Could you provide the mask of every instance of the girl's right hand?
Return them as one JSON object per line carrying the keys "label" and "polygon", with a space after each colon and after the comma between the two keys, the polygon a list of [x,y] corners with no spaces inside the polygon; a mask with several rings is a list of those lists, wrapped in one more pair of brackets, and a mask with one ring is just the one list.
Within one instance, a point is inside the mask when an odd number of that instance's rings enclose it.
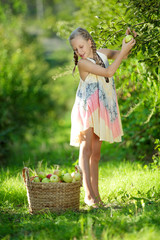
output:
{"label": "girl's right hand", "polygon": [[127,43],[126,44],[125,39],[124,37],[122,44],[122,48],[121,52],[125,55],[123,56],[127,55],[136,43],[136,40],[134,38],[130,41]]}

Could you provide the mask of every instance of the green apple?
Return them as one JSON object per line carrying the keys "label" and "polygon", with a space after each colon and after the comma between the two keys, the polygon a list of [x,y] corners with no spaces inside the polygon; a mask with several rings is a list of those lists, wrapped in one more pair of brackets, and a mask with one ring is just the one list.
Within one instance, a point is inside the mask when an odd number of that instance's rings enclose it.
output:
{"label": "green apple", "polygon": [[53,174],[50,178],[50,182],[59,182],[59,177],[57,175]]}
{"label": "green apple", "polygon": [[73,179],[75,175],[75,172],[72,172],[71,175]]}
{"label": "green apple", "polygon": [[63,177],[63,180],[67,183],[73,182],[72,181],[73,179],[70,173],[65,173]]}
{"label": "green apple", "polygon": [[131,35],[127,35],[125,38],[125,42],[127,43],[131,41],[133,38],[133,36]]}
{"label": "green apple", "polygon": [[61,170],[57,170],[59,169],[56,170],[55,169],[53,174],[58,176],[59,178],[62,174]]}
{"label": "green apple", "polygon": [[39,172],[38,174],[39,178],[43,179],[44,177],[45,179],[46,175],[44,172]]}
{"label": "green apple", "polygon": [[80,181],[81,179],[81,174],[78,172],[76,172],[75,175],[75,179],[76,181]]}
{"label": "green apple", "polygon": [[81,177],[81,174],[78,172],[72,172],[71,176],[72,176],[73,179],[75,179],[75,181],[80,181]]}
{"label": "green apple", "polygon": [[64,177],[64,173],[61,173],[63,174],[59,177],[61,182],[64,182],[63,177]]}
{"label": "green apple", "polygon": [[76,182],[75,178],[72,178],[72,182]]}
{"label": "green apple", "polygon": [[49,183],[51,181],[47,178],[43,178],[42,181],[44,183]]}
{"label": "green apple", "polygon": [[33,181],[34,182],[40,182],[40,180],[38,176],[34,178]]}

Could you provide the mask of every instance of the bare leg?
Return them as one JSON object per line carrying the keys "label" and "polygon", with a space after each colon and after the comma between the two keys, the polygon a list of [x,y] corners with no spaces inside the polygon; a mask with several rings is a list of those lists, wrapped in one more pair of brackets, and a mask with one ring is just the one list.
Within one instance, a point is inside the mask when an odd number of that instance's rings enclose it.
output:
{"label": "bare leg", "polygon": [[99,141],[99,137],[97,135],[93,133],[92,142],[92,153],[90,159],[90,170],[91,182],[92,188],[94,192],[96,198],[99,202],[103,202],[102,201],[100,197],[98,186],[98,167],[100,158],[100,154],[102,141]]}
{"label": "bare leg", "polygon": [[82,170],[83,176],[83,183],[85,191],[85,200],[88,199],[87,204],[89,205],[93,205],[94,203],[98,203],[98,202],[95,197],[95,196],[91,183],[90,169],[89,162],[90,158],[92,154],[92,144],[93,130],[94,129],[90,128],[83,132],[82,141],[80,145],[79,160],[79,164]]}

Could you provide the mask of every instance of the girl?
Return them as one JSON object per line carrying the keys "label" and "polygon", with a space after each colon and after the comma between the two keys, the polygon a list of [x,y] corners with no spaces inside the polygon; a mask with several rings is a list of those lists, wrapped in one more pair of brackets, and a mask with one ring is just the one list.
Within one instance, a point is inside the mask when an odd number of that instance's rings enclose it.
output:
{"label": "girl", "polygon": [[[90,206],[96,207],[100,204],[103,204],[98,189],[98,166],[100,158],[100,154],[102,141],[107,141],[111,143],[116,142],[120,142],[123,133],[117,99],[113,76],[123,59],[127,58],[130,51],[136,42],[134,38],[129,43],[125,43],[125,39],[123,39],[121,51],[117,51],[108,49],[102,49],[96,50],[96,46],[94,41],[88,31],[79,27],[72,32],[69,38],[70,43],[74,53],[75,66],[73,72],[75,71],[75,68],[78,64],[78,68],[80,77],[80,82],[77,90],[75,103],[72,110],[71,119],[71,137],[70,144],[74,146],[80,146],[79,155],[79,164],[83,173],[83,183],[85,191],[85,203]],[[115,59],[115,61],[109,66],[107,59]],[[125,34],[129,34],[130,29],[128,29]],[[133,36],[136,36],[135,31]]]}

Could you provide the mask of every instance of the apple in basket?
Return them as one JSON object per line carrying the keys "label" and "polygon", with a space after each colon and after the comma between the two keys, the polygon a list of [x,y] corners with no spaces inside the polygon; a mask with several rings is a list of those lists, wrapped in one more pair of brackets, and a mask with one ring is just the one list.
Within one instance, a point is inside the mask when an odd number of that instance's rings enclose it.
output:
{"label": "apple in basket", "polygon": [[34,178],[33,181],[34,182],[40,182],[40,178],[38,176]]}
{"label": "apple in basket", "polygon": [[59,178],[62,174],[61,170],[55,169],[57,170],[54,170],[53,174],[58,176]]}
{"label": "apple in basket", "polygon": [[75,181],[80,181],[81,179],[81,174],[78,172],[72,172],[71,176],[72,176],[73,179],[75,179]]}
{"label": "apple in basket", "polygon": [[65,173],[63,176],[63,178],[64,182],[69,183],[71,183],[73,179],[72,178],[71,174],[69,173]]}
{"label": "apple in basket", "polygon": [[39,178],[43,179],[44,177],[45,179],[46,175],[44,172],[39,172],[38,174]]}
{"label": "apple in basket", "polygon": [[78,172],[76,172],[75,175],[75,179],[76,181],[80,181],[81,179],[81,174]]}
{"label": "apple in basket", "polygon": [[53,174],[50,178],[50,182],[59,182],[59,177],[57,175]]}
{"label": "apple in basket", "polygon": [[51,181],[47,178],[43,178],[42,181],[44,183],[49,183]]}
{"label": "apple in basket", "polygon": [[52,174],[49,174],[46,176],[49,180],[51,178]]}
{"label": "apple in basket", "polygon": [[59,182],[64,182],[63,178],[64,174],[63,172],[59,178]]}
{"label": "apple in basket", "polygon": [[73,183],[76,182],[75,178],[72,178],[72,181]]}

